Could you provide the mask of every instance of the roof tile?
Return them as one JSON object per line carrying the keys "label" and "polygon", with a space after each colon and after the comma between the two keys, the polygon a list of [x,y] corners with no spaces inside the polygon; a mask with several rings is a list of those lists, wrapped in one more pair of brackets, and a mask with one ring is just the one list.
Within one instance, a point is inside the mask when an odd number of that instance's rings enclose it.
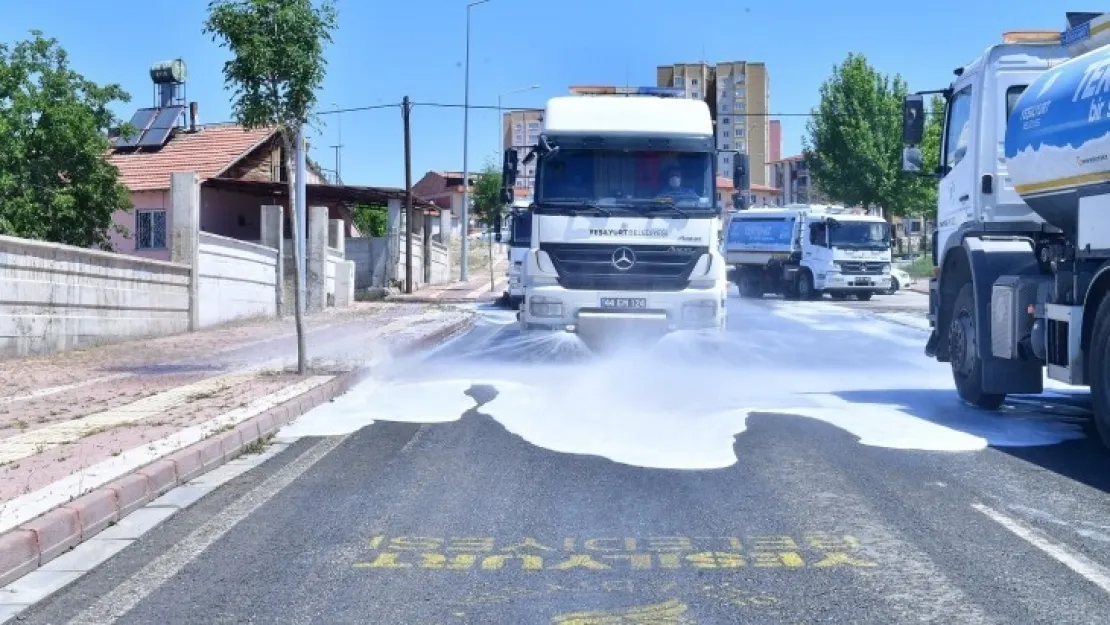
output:
{"label": "roof tile", "polygon": [[132,191],[147,191],[169,189],[171,176],[174,172],[193,171],[203,180],[215,177],[273,135],[274,129],[259,129],[247,130],[237,125],[226,124],[198,127],[197,133],[177,133],[160,150],[151,152],[114,152],[108,155],[108,160],[119,169],[121,182]]}

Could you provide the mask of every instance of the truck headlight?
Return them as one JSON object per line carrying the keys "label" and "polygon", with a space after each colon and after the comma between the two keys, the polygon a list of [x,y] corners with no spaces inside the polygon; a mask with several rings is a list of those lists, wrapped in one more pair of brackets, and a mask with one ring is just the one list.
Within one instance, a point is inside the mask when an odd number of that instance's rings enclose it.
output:
{"label": "truck headlight", "polygon": [[717,300],[696,300],[694,301],[684,302],[682,306],[682,316],[684,321],[693,322],[704,322],[713,320],[717,314],[719,304]]}
{"label": "truck headlight", "polygon": [[528,303],[530,312],[532,316],[550,318],[559,317],[563,317],[563,305],[561,301],[555,298],[551,297],[537,295],[530,297]]}
{"label": "truck headlight", "polygon": [[889,264],[887,264],[883,266],[882,273],[888,276],[891,272],[891,268]]}

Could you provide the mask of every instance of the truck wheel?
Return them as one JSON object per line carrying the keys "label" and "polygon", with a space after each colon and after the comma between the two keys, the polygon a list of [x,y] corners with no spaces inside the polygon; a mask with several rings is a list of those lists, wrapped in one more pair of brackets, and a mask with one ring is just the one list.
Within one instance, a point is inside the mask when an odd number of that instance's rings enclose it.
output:
{"label": "truck wheel", "polygon": [[1089,372],[1095,426],[1105,446],[1110,447],[1110,296],[1101,301],[1096,313],[1089,351],[1090,357],[1088,374]]}
{"label": "truck wheel", "polygon": [[982,363],[976,352],[976,324],[972,283],[967,281],[959,291],[955,301],[949,333],[950,364],[958,394],[962,400],[980,409],[995,410],[1001,406],[1006,394],[988,393],[982,389]]}
{"label": "truck wheel", "polygon": [[818,295],[815,289],[812,275],[809,271],[803,270],[798,273],[795,289],[798,295],[798,299],[803,300],[810,300],[817,299]]}
{"label": "truck wheel", "polygon": [[892,295],[896,293],[900,289],[900,285],[896,277],[892,277],[891,287],[885,291],[885,294]]}
{"label": "truck wheel", "polygon": [[855,295],[859,301],[867,301],[871,300],[874,294],[873,292],[868,292],[859,292]]}

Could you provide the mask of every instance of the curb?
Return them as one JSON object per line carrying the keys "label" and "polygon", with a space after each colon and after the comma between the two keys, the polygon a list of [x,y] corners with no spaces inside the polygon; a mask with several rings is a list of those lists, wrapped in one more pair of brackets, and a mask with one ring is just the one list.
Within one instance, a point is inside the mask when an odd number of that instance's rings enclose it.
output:
{"label": "curb", "polygon": [[[360,368],[337,375],[327,382],[242,423],[230,431],[215,435],[145,466],[130,474],[79,497],[0,536],[0,586],[5,586],[33,571],[115,523],[132,512],[174,488],[180,486],[237,457],[250,445],[276,432],[283,426],[316,407],[333,400],[371,376],[370,366]],[[432,347],[468,330],[473,326],[475,319],[470,316],[439,330],[403,344],[396,351],[412,352]]]}

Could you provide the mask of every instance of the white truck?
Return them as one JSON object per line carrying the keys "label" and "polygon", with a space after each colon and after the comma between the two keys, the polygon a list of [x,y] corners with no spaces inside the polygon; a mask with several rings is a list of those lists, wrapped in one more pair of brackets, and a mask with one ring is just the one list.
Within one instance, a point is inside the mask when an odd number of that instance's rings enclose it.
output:
{"label": "white truck", "polygon": [[767,293],[778,294],[790,299],[817,299],[827,292],[834,298],[842,299],[854,294],[859,300],[869,300],[875,293],[889,291],[891,284],[891,249],[890,226],[880,217],[862,214],[841,207],[797,204],[783,207],[763,207],[733,212],[729,217],[724,245],[724,254],[741,297],[758,298]]}
{"label": "white truck", "polygon": [[508,252],[507,287],[502,296],[503,305],[513,309],[518,309],[524,298],[524,293],[522,279],[522,270],[525,256],[530,248],[532,224],[532,216],[530,204],[527,200],[516,200],[508,217],[509,232],[508,243]]}
{"label": "white truck", "polygon": [[925,92],[907,97],[904,106],[904,169],[939,178],[937,229],[933,241],[934,278],[930,280],[930,318],[933,329],[925,353],[950,364],[957,392],[963,400],[985,409],[998,409],[1007,394],[1031,394],[1043,392],[1044,377],[1091,389],[1095,423],[1104,443],[1110,443],[1110,14],[1068,13],[1066,31],[1005,33],[1002,43],[989,47],[979,59],[955,71],[955,82],[941,91],[946,101],[938,171],[921,173]]}
{"label": "white truck", "polygon": [[[541,137],[524,161],[537,160],[530,246],[522,264],[524,301],[517,315],[523,330],[544,329],[578,333],[589,347],[626,331],[656,335],[678,330],[724,330],[726,316],[727,274],[718,246],[721,225],[720,210],[716,205],[714,129],[706,103],[682,98],[680,89],[603,87],[577,90],[578,95],[551,98],[545,107]],[[504,199],[508,200],[516,177],[516,153],[511,147],[505,154]]]}

